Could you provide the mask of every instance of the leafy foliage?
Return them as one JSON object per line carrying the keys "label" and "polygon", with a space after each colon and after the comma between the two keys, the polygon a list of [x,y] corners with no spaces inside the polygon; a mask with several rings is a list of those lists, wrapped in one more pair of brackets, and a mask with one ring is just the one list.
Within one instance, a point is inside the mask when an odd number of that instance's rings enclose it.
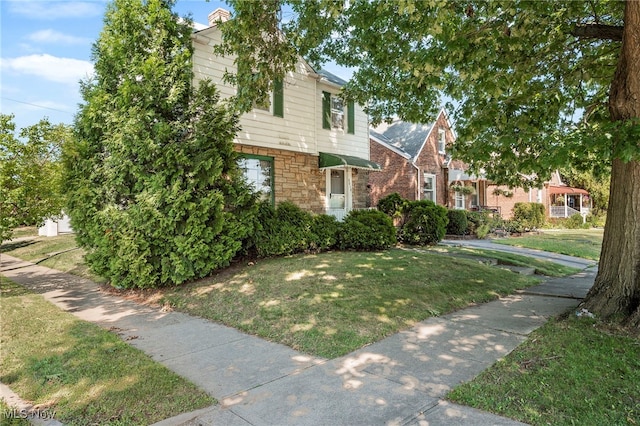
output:
{"label": "leafy foliage", "polygon": [[341,249],[368,250],[379,250],[386,249],[396,244],[396,230],[390,217],[382,212],[375,210],[353,210],[346,216],[342,225],[339,240],[339,246]]}
{"label": "leafy foliage", "polygon": [[340,224],[334,216],[323,214],[313,216],[311,227],[311,235],[310,248],[311,250],[324,251],[334,249],[338,243],[338,235],[340,231]]}
{"label": "leafy foliage", "polygon": [[215,269],[226,266],[242,247],[242,241],[253,232],[254,196],[244,182],[236,162],[233,139],[238,129],[238,117],[227,107],[221,104],[215,87],[205,81],[196,88],[192,88],[191,29],[171,13],[171,1],[116,0],[107,7],[104,29],[94,46],[95,76],[82,84],[83,103],[77,116],[75,126],[76,140],[64,148],[65,183],[68,194],[68,211],[80,245],[87,250],[86,260],[92,269],[118,287],[149,287],[179,284],[188,280],[205,276]]}
{"label": "leafy foliage", "polygon": [[528,229],[533,229],[540,228],[545,222],[545,212],[544,205],[540,203],[532,203],[519,202],[514,204],[513,213],[513,218],[522,223],[523,226]]}
{"label": "leafy foliage", "polygon": [[458,235],[464,235],[468,228],[468,224],[467,215],[465,210],[448,210],[447,212],[448,222],[446,230],[447,234]]}
{"label": "leafy foliage", "polygon": [[415,201],[408,202],[404,212],[405,220],[399,232],[401,241],[409,244],[424,245],[435,244],[442,240],[446,232],[448,222],[447,209],[428,200]]}
{"label": "leafy foliage", "polygon": [[261,203],[258,219],[259,224],[256,230],[253,243],[258,256],[267,257],[292,254],[307,250],[311,240],[311,228],[313,219],[310,213],[303,210],[291,202],[285,201],[274,208],[268,203]]}
{"label": "leafy foliage", "polygon": [[377,208],[384,213],[390,216],[390,217],[394,217],[400,213],[406,200],[400,196],[400,194],[396,192],[388,195],[382,198],[378,201]]}
{"label": "leafy foliage", "polygon": [[16,135],[12,115],[0,114],[0,241],[11,238],[13,228],[20,225],[33,225],[42,222],[45,218],[60,215],[63,207],[63,198],[61,188],[61,172],[60,147],[71,138],[71,129],[63,124],[53,125],[46,118],[34,125],[24,128]]}

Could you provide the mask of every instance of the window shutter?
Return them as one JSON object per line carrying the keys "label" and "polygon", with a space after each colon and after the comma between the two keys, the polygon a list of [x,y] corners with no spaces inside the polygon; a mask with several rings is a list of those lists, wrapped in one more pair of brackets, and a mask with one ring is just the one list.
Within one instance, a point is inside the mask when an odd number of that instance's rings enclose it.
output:
{"label": "window shutter", "polygon": [[322,127],[325,129],[331,129],[331,94],[323,91],[322,94]]}
{"label": "window shutter", "polygon": [[347,112],[347,133],[351,134],[355,134],[355,109],[354,102],[355,101],[352,100],[348,101]]}
{"label": "window shutter", "polygon": [[277,79],[274,81],[273,98],[273,115],[279,117],[284,117],[284,107],[283,86],[283,82],[281,79]]}

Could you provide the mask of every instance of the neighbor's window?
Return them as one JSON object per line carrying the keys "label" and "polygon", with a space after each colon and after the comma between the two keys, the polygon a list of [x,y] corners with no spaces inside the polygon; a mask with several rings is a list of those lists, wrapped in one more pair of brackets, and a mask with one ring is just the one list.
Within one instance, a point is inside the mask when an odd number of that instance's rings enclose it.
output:
{"label": "neighbor's window", "polygon": [[438,151],[441,155],[446,153],[446,134],[445,129],[442,128],[438,129]]}
{"label": "neighbor's window", "polygon": [[460,192],[455,192],[454,199],[455,205],[455,209],[465,209],[465,195]]}
{"label": "neighbor's window", "polygon": [[246,181],[252,186],[255,191],[260,193],[260,198],[274,203],[274,162],[273,157],[250,155],[243,155],[238,161],[239,166],[243,173]]}
{"label": "neighbor's window", "polygon": [[436,175],[434,174],[424,173],[424,190],[423,188],[424,195],[424,199],[436,202]]}

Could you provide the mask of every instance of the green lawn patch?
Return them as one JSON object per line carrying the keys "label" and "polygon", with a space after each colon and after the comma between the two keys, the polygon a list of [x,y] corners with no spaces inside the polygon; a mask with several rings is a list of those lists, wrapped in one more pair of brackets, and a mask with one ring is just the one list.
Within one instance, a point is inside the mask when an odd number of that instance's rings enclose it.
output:
{"label": "green lawn patch", "polygon": [[0,317],[2,321],[0,332],[0,381],[8,386],[22,398],[34,404],[54,411],[57,419],[68,425],[110,424],[115,425],[145,425],[186,412],[212,405],[215,400],[189,382],[183,379],[121,340],[117,335],[92,324],[80,320],[4,277],[0,277]]}
{"label": "green lawn patch", "polygon": [[87,278],[99,283],[105,282],[106,280],[92,273],[83,261],[84,250],[78,247],[73,234],[66,234],[55,237],[34,237],[27,240],[13,241],[6,242],[0,246],[0,252],[44,266]]}
{"label": "green lawn patch", "polygon": [[481,374],[476,379],[453,390],[447,397],[455,402],[486,410],[533,425],[640,425],[640,340],[620,330],[613,330],[608,326],[587,318],[572,317],[549,321],[546,325],[534,332],[525,343],[517,348],[503,360]]}
{"label": "green lawn patch", "polygon": [[579,269],[566,266],[550,261],[532,258],[527,256],[504,252],[493,250],[488,250],[465,247],[436,246],[428,249],[435,252],[466,256],[471,256],[483,258],[491,258],[495,259],[501,264],[526,267],[534,267],[537,274],[553,277],[560,277],[574,274],[580,271]]}
{"label": "green lawn patch", "polygon": [[507,245],[536,249],[594,260],[599,259],[602,244],[603,230],[599,229],[586,230],[582,229],[580,230],[562,230],[544,231],[537,234],[529,234],[519,237],[513,237],[506,239],[496,239],[494,242]]}
{"label": "green lawn patch", "polygon": [[486,302],[539,282],[534,278],[521,276],[469,260],[435,254],[394,249],[384,252],[333,252],[314,255],[301,255],[263,260],[249,266],[236,267],[222,272],[212,277],[182,287],[161,291],[159,302],[168,304],[178,310],[223,323],[252,334],[288,345],[303,352],[328,358],[340,356],[399,331],[429,317],[441,315],[477,303]]}

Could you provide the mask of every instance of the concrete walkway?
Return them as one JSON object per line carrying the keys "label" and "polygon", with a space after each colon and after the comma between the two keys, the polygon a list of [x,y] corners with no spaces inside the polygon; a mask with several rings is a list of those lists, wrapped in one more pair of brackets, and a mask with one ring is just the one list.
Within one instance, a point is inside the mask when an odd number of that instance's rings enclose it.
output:
{"label": "concrete walkway", "polygon": [[81,318],[118,332],[127,341],[180,375],[189,379],[220,401],[218,405],[162,421],[156,425],[368,425],[386,424],[409,425],[514,425],[518,422],[442,400],[443,396],[457,384],[468,381],[523,342],[528,334],[541,325],[550,317],[576,307],[593,283],[595,268],[588,269],[570,278],[552,279],[527,291],[426,321],[381,341],[339,358],[331,360],[316,358],[209,321],[176,312],[164,312],[104,293],[91,281],[2,255],[0,259],[0,273],[42,295],[49,301]]}

